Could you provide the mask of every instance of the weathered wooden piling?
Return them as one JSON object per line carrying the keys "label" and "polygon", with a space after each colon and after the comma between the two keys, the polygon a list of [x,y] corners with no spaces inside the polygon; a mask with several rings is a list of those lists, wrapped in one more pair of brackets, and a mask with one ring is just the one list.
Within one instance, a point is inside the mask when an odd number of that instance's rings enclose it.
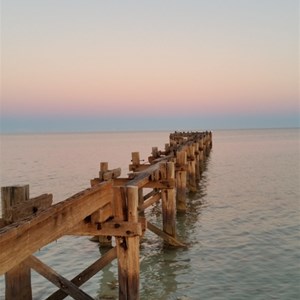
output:
{"label": "weathered wooden piling", "polygon": [[[162,199],[162,205],[163,225],[163,231],[172,237],[176,238],[176,204],[175,191],[175,187],[171,187],[166,189],[162,189],[161,193]],[[175,172],[174,163],[172,162],[168,162],[164,164],[163,163],[162,167],[164,171],[164,175],[166,180],[175,180]]]}
{"label": "weathered wooden piling", "polygon": [[[5,275],[5,288],[6,300],[15,299],[27,299],[32,297],[31,282],[31,269],[23,263],[20,263],[8,271]],[[23,203],[29,199],[29,185],[25,185],[21,186],[1,187],[2,211],[2,216],[3,220],[7,223],[11,223],[12,219],[10,214],[9,209],[15,205]]]}
{"label": "weathered wooden piling", "polygon": [[177,211],[181,212],[185,212],[187,207],[186,202],[187,182],[187,153],[184,151],[180,151],[176,153],[176,191],[177,189],[176,198],[176,203]]}
{"label": "weathered wooden piling", "polygon": [[[176,234],[176,212],[187,212],[187,191],[196,192],[201,175],[203,162],[208,155],[212,146],[212,137],[211,132],[176,132],[169,135],[169,142],[163,151],[154,146],[147,162],[142,163],[139,152],[132,152],[131,163],[129,167],[130,172],[126,178],[121,178],[121,168],[109,169],[108,162],[100,162],[99,177],[91,179],[91,187],[63,201],[51,206],[52,202],[52,195],[46,194],[29,200],[29,186],[5,187],[1,189],[2,195],[2,217],[0,221],[0,274],[5,274],[6,282],[6,300],[17,299],[27,300],[32,299],[30,276],[30,270],[33,269],[60,288],[46,299],[63,299],[67,294],[76,299],[92,299],[89,295],[82,291],[79,287],[116,257],[118,262],[119,300],[139,300],[139,249],[143,234],[148,229],[164,240],[165,244],[178,247],[185,247],[184,242],[178,240]],[[95,236],[101,247],[108,246],[112,248],[94,263],[71,280],[66,279],[31,254],[37,250],[64,235],[76,235]],[[162,220],[162,229],[145,219],[144,211],[161,200]],[[115,247],[112,246],[112,238],[115,238]],[[152,190],[144,195],[144,189]]]}

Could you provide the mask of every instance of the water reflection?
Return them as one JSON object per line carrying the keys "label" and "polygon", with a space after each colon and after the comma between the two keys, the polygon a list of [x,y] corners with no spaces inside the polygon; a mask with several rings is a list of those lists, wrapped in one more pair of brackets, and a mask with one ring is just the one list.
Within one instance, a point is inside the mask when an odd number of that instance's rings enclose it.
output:
{"label": "water reflection", "polygon": [[[97,298],[95,299],[118,299],[118,281],[117,264],[117,260],[112,261],[112,262],[102,269],[100,278],[99,283],[100,288],[97,294]],[[103,255],[111,248],[100,248],[99,246],[99,250],[101,254],[102,255]]]}
{"label": "water reflection", "polygon": [[[179,295],[182,287],[188,288],[192,283],[187,280],[185,274],[190,274],[191,260],[188,253],[188,249],[165,247],[163,241],[151,232],[147,231],[141,247],[141,255],[143,258],[141,265],[141,299],[172,299],[170,295],[176,295],[177,299],[189,299],[184,295]],[[206,171],[210,160],[206,160],[202,166],[202,174],[199,182],[197,191],[193,193],[188,193],[187,198],[187,213],[177,213],[176,227],[178,239],[186,243],[188,246],[196,241],[197,237],[195,229],[201,218],[201,211],[205,202],[204,198],[206,197],[207,183]],[[161,205],[159,204],[152,207],[146,214],[149,221],[161,227],[162,226]]]}

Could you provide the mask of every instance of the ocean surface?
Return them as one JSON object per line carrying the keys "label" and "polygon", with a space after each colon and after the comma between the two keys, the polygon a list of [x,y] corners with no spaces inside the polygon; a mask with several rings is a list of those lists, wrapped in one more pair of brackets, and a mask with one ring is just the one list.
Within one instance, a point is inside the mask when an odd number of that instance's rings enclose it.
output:
{"label": "ocean surface", "polygon": [[[177,217],[177,230],[179,239],[188,244],[187,249],[166,249],[160,238],[149,232],[146,233],[141,246],[141,280],[140,293],[141,299],[175,299],[180,300],[197,299],[254,299],[258,300],[275,299],[300,299],[300,129],[270,129],[266,130],[213,131],[213,148],[205,164],[198,191],[188,195],[188,212]],[[30,183],[30,197],[38,196],[43,193],[53,193],[55,202],[61,201],[83,189],[88,188],[90,179],[98,176],[100,161],[108,161],[110,169],[120,167],[124,178],[127,174],[132,152],[139,151],[141,158],[147,160],[153,146],[163,149],[169,138],[169,132],[118,132],[109,133],[1,135],[0,169],[1,186]],[[42,260],[68,279],[72,278],[97,259],[101,255],[97,243],[92,242],[86,237],[74,237],[66,236],[46,246],[35,254]],[[118,299],[116,259],[81,287],[95,299]],[[56,289],[52,284],[33,271],[32,275],[33,299],[44,299]],[[154,223],[161,224],[161,216],[159,206],[148,208],[147,215]],[[0,300],[4,299],[4,276],[0,276]]]}

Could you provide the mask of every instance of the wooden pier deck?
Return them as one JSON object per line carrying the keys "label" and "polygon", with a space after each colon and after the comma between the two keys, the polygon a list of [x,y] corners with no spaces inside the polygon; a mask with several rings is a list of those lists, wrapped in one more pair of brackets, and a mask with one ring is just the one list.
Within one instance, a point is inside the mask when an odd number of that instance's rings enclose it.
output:
{"label": "wooden pier deck", "polygon": [[[0,275],[5,274],[5,299],[32,299],[31,276],[31,268],[58,287],[57,291],[46,299],[64,299],[68,294],[75,299],[93,299],[79,287],[114,259],[118,259],[119,299],[130,300],[139,299],[139,277],[140,273],[139,254],[140,244],[145,230],[150,230],[163,239],[167,245],[178,247],[185,247],[184,243],[178,240],[176,234],[176,216],[177,212],[185,213],[186,209],[186,197],[187,191],[196,191],[201,176],[202,166],[212,147],[212,132],[175,132],[170,134],[169,141],[163,150],[153,147],[147,163],[141,163],[139,152],[133,152],[131,162],[129,166],[130,172],[126,178],[121,178],[121,168],[110,170],[107,162],[100,163],[99,177],[91,179],[91,187],[78,193],[62,202],[52,205],[52,194],[46,194],[30,199],[29,194],[29,185],[1,187],[2,203],[2,217],[0,221]],[[65,278],[37,258],[34,253],[44,246],[65,235],[80,235],[97,237],[101,247],[110,246],[111,248],[95,262],[71,280]],[[160,229],[145,218],[144,210],[161,200],[163,225]],[[115,240],[115,247],[111,246],[112,236]]]}

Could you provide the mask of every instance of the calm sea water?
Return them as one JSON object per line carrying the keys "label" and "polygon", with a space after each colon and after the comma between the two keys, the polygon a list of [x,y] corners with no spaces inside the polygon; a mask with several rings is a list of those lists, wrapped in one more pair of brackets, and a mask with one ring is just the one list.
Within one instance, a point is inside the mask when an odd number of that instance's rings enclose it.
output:
{"label": "calm sea water", "polygon": [[[147,232],[141,247],[141,299],[300,299],[300,133],[299,129],[282,129],[280,130],[267,130],[217,131],[213,132],[213,148],[209,158],[205,164],[198,192],[189,196],[187,214],[178,217],[177,225],[178,237],[189,245],[187,249],[165,249],[159,237]],[[129,132],[123,133],[61,134],[33,135],[1,135],[1,186],[30,183],[31,197],[44,193],[53,193],[56,203],[89,186],[89,179],[97,177],[100,161],[109,161],[109,168],[122,167],[122,174],[126,176],[131,157],[131,152],[139,151],[143,159],[147,160],[153,145],[163,149],[168,140],[168,132]],[[36,255],[65,277],[72,278],[99,257],[98,245],[85,237],[65,237],[41,249]],[[115,261],[81,287],[97,299],[117,299],[118,291],[115,287],[117,279],[117,266]],[[51,284],[33,271],[33,299],[43,299],[57,289]],[[161,224],[161,216],[159,207],[153,207],[146,213],[154,223]],[[4,299],[4,278],[0,276],[0,299]]]}

